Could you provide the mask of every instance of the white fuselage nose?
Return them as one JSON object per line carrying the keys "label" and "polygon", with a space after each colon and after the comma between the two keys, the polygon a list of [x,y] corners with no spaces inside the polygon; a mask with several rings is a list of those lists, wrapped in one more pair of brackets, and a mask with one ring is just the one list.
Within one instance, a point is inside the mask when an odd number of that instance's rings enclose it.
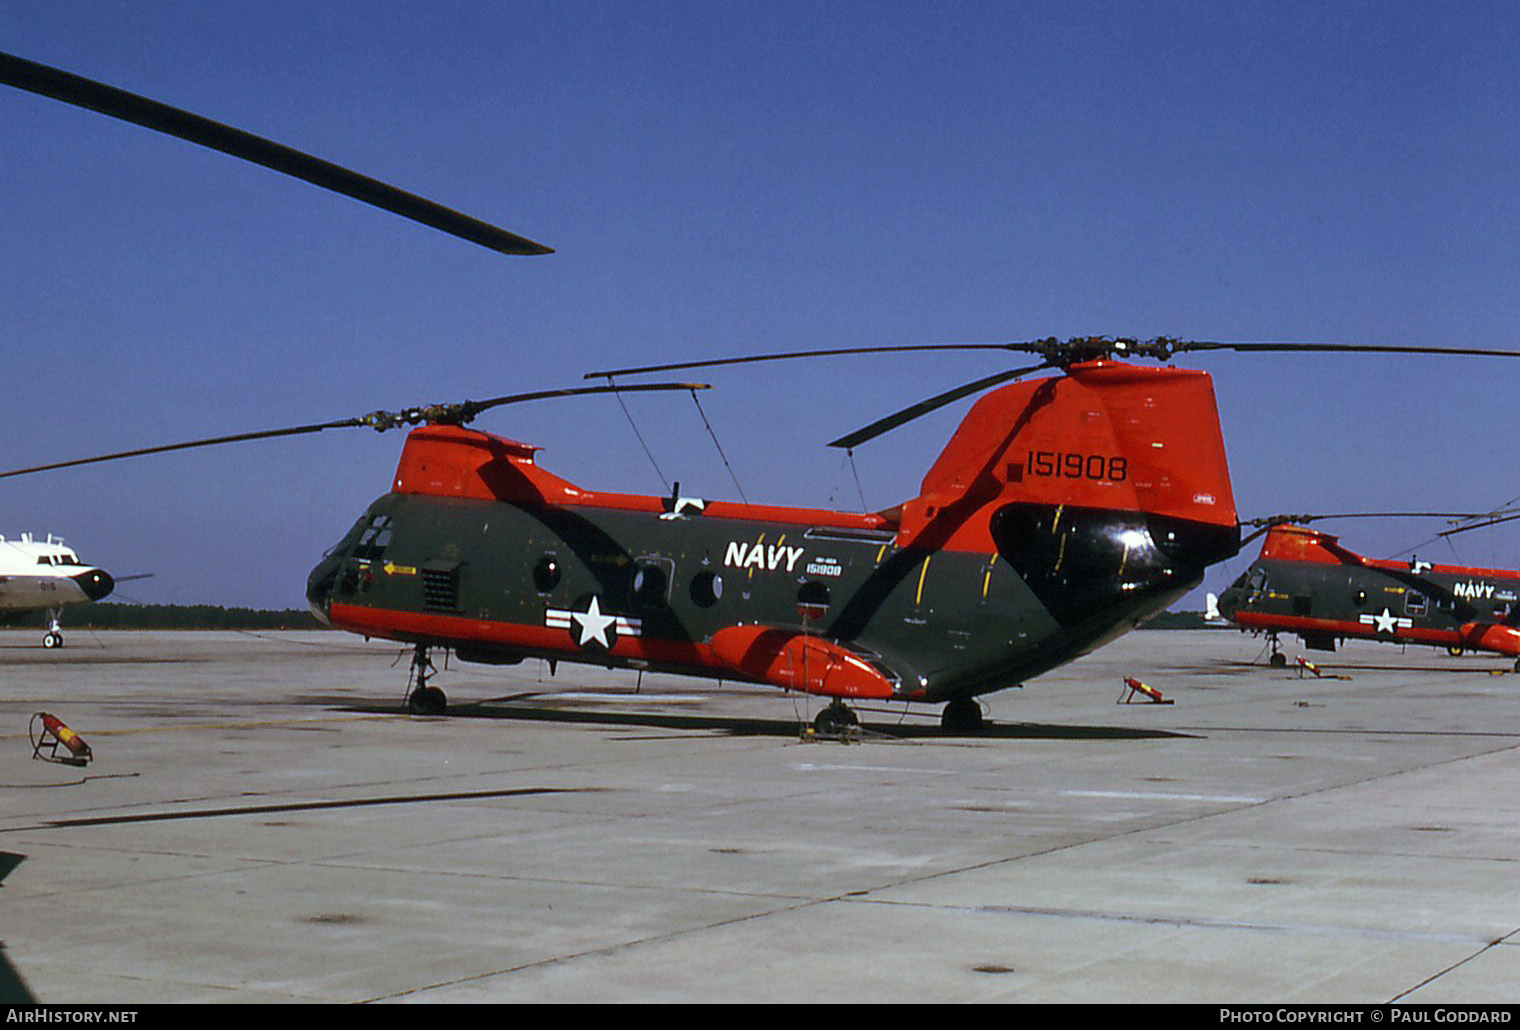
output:
{"label": "white fuselage nose", "polygon": [[82,563],[71,549],[50,536],[46,542],[33,540],[29,535],[18,540],[0,539],[0,610],[52,609],[66,604],[99,599],[109,594],[114,585],[112,578],[104,570]]}

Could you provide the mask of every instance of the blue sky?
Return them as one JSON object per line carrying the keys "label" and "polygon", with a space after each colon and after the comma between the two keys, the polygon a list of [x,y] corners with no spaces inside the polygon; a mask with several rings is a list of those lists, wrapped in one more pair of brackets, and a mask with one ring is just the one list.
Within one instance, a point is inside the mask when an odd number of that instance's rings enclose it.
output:
{"label": "blue sky", "polygon": [[[1026,339],[1087,334],[1520,348],[1519,9],[1509,3],[667,2],[208,3],[10,0],[0,8],[0,49],[123,87],[308,151],[553,246],[550,257],[509,259],[227,156],[14,90],[0,91],[0,315],[6,388],[0,464],[8,468],[169,441],[333,419],[372,410],[573,385],[591,368],[804,348]],[[0,534],[56,532],[116,574],[155,573],[117,595],[150,602],[299,607],[307,569],[389,483],[402,437],[353,430],[4,480]],[[1188,360],[1214,374],[1240,512],[1484,507],[1520,495],[1511,439],[1520,361],[1217,355]],[[859,448],[854,471],[824,442],[910,402],[1005,366],[975,354],[827,360],[708,373],[702,403],[750,501],[859,509],[881,509],[910,496],[969,401]],[[661,493],[662,476],[710,498],[737,492],[687,396],[628,399],[661,471],[652,468],[615,400],[600,398],[519,406],[482,417],[480,428],[541,445],[544,466],[590,488]],[[1476,534],[1425,550],[1437,560],[1520,566],[1520,531]],[[1425,540],[1439,526],[1341,523],[1346,544],[1381,557]],[[1246,565],[1248,554],[1209,577],[1215,590]]]}

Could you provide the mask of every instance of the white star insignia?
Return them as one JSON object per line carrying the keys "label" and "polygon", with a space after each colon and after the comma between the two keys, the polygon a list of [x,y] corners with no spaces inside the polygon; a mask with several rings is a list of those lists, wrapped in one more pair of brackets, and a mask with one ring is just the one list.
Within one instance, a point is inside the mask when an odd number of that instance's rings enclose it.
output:
{"label": "white star insignia", "polygon": [[1396,635],[1397,629],[1413,627],[1412,619],[1396,617],[1386,606],[1380,614],[1365,613],[1359,616],[1359,621],[1364,624],[1375,627],[1375,632]]}
{"label": "white star insignia", "polygon": [[610,649],[609,630],[613,628],[617,621],[616,616],[603,614],[599,606],[599,599],[593,594],[586,612],[570,612],[570,620],[580,627],[579,643],[584,645],[594,640],[603,647]]}
{"label": "white star insignia", "polygon": [[589,647],[594,643],[609,651],[621,636],[638,637],[642,635],[642,619],[603,612],[601,608],[599,596],[593,595],[586,600],[587,608],[583,611],[565,608],[545,608],[545,626],[568,631],[576,646]]}

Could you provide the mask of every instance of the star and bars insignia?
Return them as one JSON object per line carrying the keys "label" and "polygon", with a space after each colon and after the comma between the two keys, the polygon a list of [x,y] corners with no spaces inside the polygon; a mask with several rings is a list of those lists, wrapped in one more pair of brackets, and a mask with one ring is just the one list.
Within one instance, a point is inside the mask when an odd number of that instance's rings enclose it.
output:
{"label": "star and bars insignia", "polygon": [[1398,629],[1408,629],[1413,627],[1412,619],[1403,617],[1395,617],[1386,606],[1380,614],[1363,613],[1359,617],[1359,622],[1375,627],[1375,632],[1395,635]]}
{"label": "star and bars insignia", "polygon": [[641,635],[642,620],[602,611],[598,595],[592,595],[576,606],[585,605],[579,610],[575,607],[568,609],[545,609],[545,623],[546,627],[567,629],[576,645],[583,648],[599,647],[609,651],[620,636],[637,637]]}

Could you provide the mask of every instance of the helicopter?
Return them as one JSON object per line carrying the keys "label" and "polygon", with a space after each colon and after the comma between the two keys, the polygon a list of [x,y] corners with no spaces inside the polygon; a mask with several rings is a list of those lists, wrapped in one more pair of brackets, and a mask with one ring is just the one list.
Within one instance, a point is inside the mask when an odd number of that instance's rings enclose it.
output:
{"label": "helicopter", "polygon": [[[391,485],[311,569],[305,592],[313,612],[336,629],[406,643],[413,651],[406,706],[425,715],[448,710],[429,651],[442,648],[467,661],[506,666],[531,658],[754,682],[830,699],[813,724],[821,732],[842,732],[859,722],[848,702],[891,701],[942,705],[941,725],[964,732],[982,725],[981,695],[1021,684],[1099,647],[1164,609],[1200,583],[1207,567],[1238,554],[1241,537],[1211,378],[1205,371],[1164,365],[1181,352],[1335,351],[1520,357],[1520,352],[1375,344],[1243,343],[1114,337],[1047,338],[1013,343],[911,345],[795,352],[586,373],[608,383],[411,408],[131,450],[3,472],[0,478],[158,453],[346,428],[409,429]],[[670,495],[647,496],[586,489],[537,465],[536,446],[467,427],[484,410],[520,402],[603,393],[707,389],[701,382],[616,383],[618,377],[781,359],[955,349],[1033,354],[1038,363],[993,373],[903,409],[832,442],[847,450],[955,401],[980,395],[924,476],[918,494],[884,511],[865,514]],[[486,245],[426,202],[257,137],[67,73],[0,54],[0,81],[136,122],[309,180]],[[489,237],[503,253],[542,254],[549,248],[510,234]]]}
{"label": "helicopter", "polygon": [[487,409],[532,400],[610,392],[706,389],[702,383],[615,383],[623,375],[857,351],[804,352],[586,373],[608,384],[371,413],[333,421],[139,449],[0,473],[0,478],[187,448],[360,426],[382,430],[410,426],[389,491],[375,500],[311,571],[305,589],[312,612],[332,627],[411,646],[408,709],[427,715],[448,710],[429,652],[440,647],[469,662],[509,666],[530,658],[753,682],[830,699],[813,723],[819,733],[842,733],[859,722],[850,702],[939,703],[945,730],[972,733],[983,724],[979,696],[1021,684],[1105,644],[1163,610],[1201,582],[1207,567],[1238,554],[1242,539],[1210,375],[1198,369],[1134,364],[1194,350],[1309,350],[1459,353],[1453,349],[1346,344],[1231,343],[1086,337],[971,346],[1039,354],[1039,364],[996,373],[916,404],[832,441],[847,450],[965,396],[981,393],[925,475],[918,494],[884,511],[866,514],[695,498],[602,492],[571,483],[536,463],[536,446],[467,427]]}
{"label": "helicopter", "polygon": [[45,541],[35,540],[31,534],[23,534],[18,541],[0,536],[0,620],[10,621],[28,613],[38,611],[48,611],[48,627],[43,637],[44,648],[55,649],[64,644],[60,619],[62,607],[70,603],[101,600],[112,592],[116,582],[106,570],[81,562],[74,550],[49,533]]}
{"label": "helicopter", "polygon": [[[1414,557],[1406,561],[1368,559],[1344,547],[1336,536],[1286,521],[1269,526],[1258,559],[1216,599],[1210,597],[1210,611],[1247,631],[1266,632],[1271,648],[1269,663],[1277,668],[1287,664],[1277,639],[1280,633],[1297,633],[1309,649],[1335,651],[1338,640],[1355,639],[1446,647],[1454,656],[1468,650],[1494,653],[1514,660],[1515,671],[1520,671],[1520,571],[1437,564]],[[1474,526],[1442,532],[1445,537]]]}

